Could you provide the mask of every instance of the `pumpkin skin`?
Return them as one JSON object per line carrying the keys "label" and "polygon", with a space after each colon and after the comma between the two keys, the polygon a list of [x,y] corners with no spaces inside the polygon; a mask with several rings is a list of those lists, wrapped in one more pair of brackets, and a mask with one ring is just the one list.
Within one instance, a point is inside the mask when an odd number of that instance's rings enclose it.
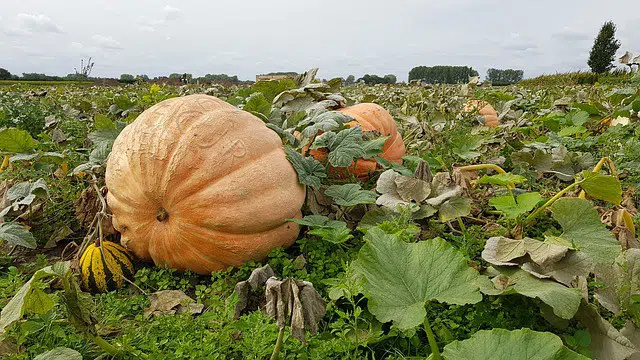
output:
{"label": "pumpkin skin", "polygon": [[[402,158],[406,152],[405,146],[401,134],[398,132],[396,124],[393,118],[385,108],[373,103],[363,103],[336,110],[355,119],[345,124],[350,127],[360,126],[363,132],[377,131],[382,136],[389,136],[385,143],[379,156],[395,163],[402,163]],[[352,174],[361,180],[365,180],[369,178],[370,174],[379,167],[375,159],[358,159],[355,164],[347,169],[330,167],[329,172],[332,177],[345,178]],[[327,149],[315,149],[307,152],[318,161],[324,161],[328,155]]]}
{"label": "pumpkin skin", "polygon": [[94,292],[106,292],[122,288],[125,284],[124,278],[132,278],[134,274],[134,268],[125,248],[116,243],[107,241],[98,241],[89,245],[80,258],[79,264],[82,287],[86,290]]}
{"label": "pumpkin skin", "polygon": [[484,125],[491,127],[498,126],[500,124],[496,110],[491,106],[488,102],[480,100],[469,100],[464,107],[464,112],[473,112],[478,111],[479,115],[483,116],[485,120]]}
{"label": "pumpkin skin", "polygon": [[275,247],[286,247],[295,241],[300,228],[287,219],[301,216],[301,208],[305,199],[305,188],[298,183],[297,173],[286,158],[281,139],[258,118],[215,97],[204,95],[192,95],[163,101],[145,111],[132,123],[123,130],[114,143],[105,174],[108,191],[107,200],[113,215],[113,226],[122,234],[121,243],[138,258],[144,261],[153,261],[156,265],[205,274],[265,258]]}

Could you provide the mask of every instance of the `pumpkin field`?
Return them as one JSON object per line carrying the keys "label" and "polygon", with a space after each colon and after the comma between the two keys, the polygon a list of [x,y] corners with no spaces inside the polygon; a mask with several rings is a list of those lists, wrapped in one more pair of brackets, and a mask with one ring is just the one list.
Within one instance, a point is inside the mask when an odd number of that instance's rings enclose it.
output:
{"label": "pumpkin field", "polygon": [[0,355],[1,359],[412,359],[451,360],[640,359],[640,95],[639,76],[593,84],[526,82],[504,87],[478,83],[451,85],[400,84],[344,85],[340,78],[321,82],[313,69],[295,77],[239,85],[138,83],[109,86],[86,84],[0,84],[0,93],[0,309]]}

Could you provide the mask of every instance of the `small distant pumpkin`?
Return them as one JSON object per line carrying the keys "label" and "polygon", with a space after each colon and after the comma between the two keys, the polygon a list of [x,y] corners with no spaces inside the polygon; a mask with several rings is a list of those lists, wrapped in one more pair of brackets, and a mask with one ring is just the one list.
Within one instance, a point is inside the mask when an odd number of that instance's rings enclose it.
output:
{"label": "small distant pumpkin", "polygon": [[134,273],[134,267],[125,248],[118,244],[113,242],[96,240],[97,241],[89,245],[82,255],[79,262],[82,287],[86,290],[94,292],[106,292],[121,288],[126,284],[124,278],[132,278]]}
{"label": "small distant pumpkin", "polygon": [[[395,163],[402,163],[402,157],[406,154],[406,149],[402,137],[397,128],[395,121],[389,112],[379,105],[372,103],[363,103],[336,110],[353,118],[354,120],[345,124],[350,127],[360,126],[363,132],[371,132],[376,131],[380,133],[380,136],[388,136],[382,149],[381,157]],[[332,177],[345,178],[352,174],[361,180],[365,180],[369,178],[370,174],[378,168],[378,163],[373,159],[357,159],[354,166],[352,166],[347,169],[331,167],[329,172]],[[316,160],[321,161],[325,160],[328,155],[327,149],[315,149],[313,150],[308,150],[309,155],[313,156]]]}
{"label": "small distant pumpkin", "polygon": [[484,124],[487,126],[492,127],[498,126],[500,123],[497,112],[488,102],[481,100],[469,100],[464,107],[464,112],[473,112],[478,111],[479,115],[483,116],[485,120]]}

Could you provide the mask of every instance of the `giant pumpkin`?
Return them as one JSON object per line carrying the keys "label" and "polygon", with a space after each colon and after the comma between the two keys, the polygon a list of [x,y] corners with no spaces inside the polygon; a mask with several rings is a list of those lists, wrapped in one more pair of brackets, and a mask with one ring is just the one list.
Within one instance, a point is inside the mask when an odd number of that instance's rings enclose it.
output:
{"label": "giant pumpkin", "polygon": [[478,111],[478,114],[484,117],[484,125],[490,127],[494,127],[499,125],[500,123],[497,112],[488,102],[480,100],[469,100],[464,106],[464,112],[473,112]]}
{"label": "giant pumpkin", "polygon": [[260,119],[217,98],[205,95],[192,95],[163,101],[145,111],[119,135],[115,142],[107,164],[106,183],[109,190],[107,200],[113,215],[113,225],[122,235],[121,243],[139,259],[154,262],[159,266],[188,270],[203,274],[265,258],[273,248],[289,246],[296,238],[299,230],[297,225],[286,220],[301,216],[301,207],[305,198],[305,188],[298,183],[296,172],[286,158],[279,135],[267,128]]}
{"label": "giant pumpkin", "polygon": [[[405,146],[402,137],[398,131],[394,120],[387,110],[377,104],[371,103],[363,103],[344,108],[337,110],[355,119],[347,124],[350,127],[360,126],[364,132],[378,132],[382,136],[388,136],[382,149],[382,153],[379,156],[395,163],[402,163],[402,158],[406,152]],[[371,173],[377,169],[378,165],[375,159],[358,159],[353,166],[348,169],[330,169],[330,174],[337,177],[347,177],[349,173],[354,175],[362,180],[367,179]],[[323,160],[327,157],[327,153],[325,149],[310,150],[308,153],[318,160]]]}

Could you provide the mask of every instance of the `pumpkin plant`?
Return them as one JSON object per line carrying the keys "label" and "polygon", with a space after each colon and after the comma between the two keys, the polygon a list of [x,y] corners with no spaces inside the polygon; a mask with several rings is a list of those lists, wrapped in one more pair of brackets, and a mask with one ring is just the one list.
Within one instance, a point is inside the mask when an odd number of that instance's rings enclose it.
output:
{"label": "pumpkin plant", "polygon": [[107,165],[105,179],[109,191],[107,199],[112,212],[114,226],[122,235],[121,243],[138,258],[145,261],[153,261],[156,265],[205,274],[266,257],[273,248],[289,246],[298,236],[298,225],[287,220],[301,215],[300,209],[305,199],[305,187],[299,184],[296,172],[286,157],[280,137],[266,126],[262,120],[215,97],[204,95],[191,95],[163,101],[148,109],[122,131],[114,143]]}

